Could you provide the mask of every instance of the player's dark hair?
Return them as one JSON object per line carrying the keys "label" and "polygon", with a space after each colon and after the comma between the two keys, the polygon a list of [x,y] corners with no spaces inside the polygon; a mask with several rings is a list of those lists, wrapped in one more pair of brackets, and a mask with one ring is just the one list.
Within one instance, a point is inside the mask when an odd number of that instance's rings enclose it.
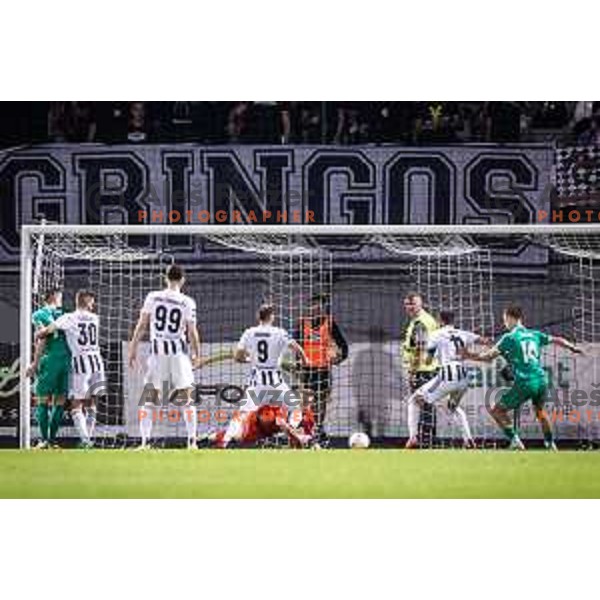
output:
{"label": "player's dark hair", "polygon": [[95,298],[95,294],[91,291],[86,289],[79,289],[76,294],[76,305],[79,307],[85,306],[88,300],[92,298],[96,299]]}
{"label": "player's dark hair", "polygon": [[410,291],[405,295],[405,299],[412,300],[419,298],[422,302],[423,300],[423,295],[418,292],[414,291]]}
{"label": "player's dark hair", "polygon": [[511,304],[504,311],[505,315],[512,318],[516,320],[522,321],[524,318],[524,313],[521,307],[517,305]]}
{"label": "player's dark hair", "polygon": [[327,294],[323,293],[317,293],[319,294],[314,294],[311,298],[311,303],[314,304],[325,304],[328,302],[329,298]]}
{"label": "player's dark hair", "polygon": [[258,313],[258,317],[259,321],[264,322],[271,318],[275,313],[275,309],[273,305],[269,304],[264,304],[259,307]]}
{"label": "player's dark hair", "polygon": [[183,280],[184,276],[184,272],[183,268],[176,264],[172,264],[167,268],[166,275],[166,279],[170,282],[179,282]]}
{"label": "player's dark hair", "polygon": [[452,325],[454,322],[454,312],[449,310],[442,310],[439,314],[439,321],[444,325]]}
{"label": "player's dark hair", "polygon": [[52,288],[48,290],[43,294],[43,298],[46,303],[48,303],[58,294],[63,292],[60,288]]}

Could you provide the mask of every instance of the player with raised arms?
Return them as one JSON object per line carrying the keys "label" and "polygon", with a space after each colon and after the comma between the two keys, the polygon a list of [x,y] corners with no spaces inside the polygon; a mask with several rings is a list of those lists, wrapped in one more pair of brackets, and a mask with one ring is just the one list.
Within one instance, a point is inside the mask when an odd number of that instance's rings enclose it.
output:
{"label": "player with raised arms", "polygon": [[548,378],[541,362],[541,348],[550,344],[555,344],[577,354],[583,354],[582,350],[562,337],[553,336],[537,330],[526,328],[523,323],[524,317],[523,311],[519,306],[511,305],[504,310],[503,315],[504,326],[508,330],[493,347],[478,353],[472,352],[467,349],[462,351],[463,356],[472,360],[490,362],[501,356],[506,360],[512,369],[514,380],[512,387],[504,393],[492,408],[490,413],[510,442],[510,447],[517,450],[524,450],[525,446],[512,424],[509,411],[517,410],[530,399],[534,407],[536,416],[542,429],[545,447],[550,450],[557,450],[550,421],[544,410],[544,404],[548,389]]}
{"label": "player with raised arms", "polygon": [[[196,323],[196,302],[181,291],[185,281],[183,269],[174,263],[166,271],[166,289],[150,292],[145,300],[129,346],[129,364],[132,369],[136,365],[139,343],[143,334],[149,329],[150,335],[150,355],[145,376],[145,385],[153,388],[149,391],[153,396],[163,394],[162,403],[171,398],[171,392],[176,391],[178,396],[183,395],[184,410],[181,410],[186,427],[188,449],[197,449],[197,411],[193,403],[192,392],[194,385],[193,366],[197,365],[200,352],[200,339]],[[151,402],[145,402],[144,407],[139,412],[141,443],[140,449],[146,449],[151,437],[155,405]]]}
{"label": "player with raised arms", "polygon": [[[36,375],[34,389],[36,401],[36,415],[40,430],[41,438],[36,447],[42,449],[52,446],[56,446],[56,436],[61,424],[64,412],[64,402],[68,393],[70,370],[70,354],[64,334],[59,330],[52,335],[36,337],[33,360],[26,370],[29,377]],[[62,291],[58,289],[51,289],[44,296],[44,305],[33,313],[32,321],[37,333],[47,327],[63,314],[62,301]],[[52,409],[49,414],[49,406],[52,402]]]}
{"label": "player with raised arms", "polygon": [[282,377],[281,364],[284,353],[290,348],[305,364],[307,359],[303,349],[284,329],[274,326],[275,312],[273,305],[265,304],[258,309],[258,325],[249,328],[244,331],[238,344],[232,353],[223,354],[216,359],[207,359],[204,364],[231,357],[237,362],[250,364],[249,383],[239,407],[224,431],[214,434],[211,438],[218,447],[226,447],[232,441],[248,443],[282,432],[286,433],[293,445],[306,446],[312,437],[314,426],[314,416],[310,407],[303,408],[299,395],[295,395]]}
{"label": "player with raised arms", "polygon": [[95,302],[95,297],[92,292],[85,290],[79,290],[76,295],[76,311],[69,313],[65,313],[48,326],[37,333],[37,337],[44,337],[52,335],[58,330],[64,332],[71,355],[71,380],[69,394],[71,401],[71,416],[80,437],[82,447],[91,447],[96,423],[96,394],[99,386],[104,380],[104,364],[98,344],[99,322],[98,315],[94,312]]}
{"label": "player with raised arms", "polygon": [[454,327],[454,314],[450,311],[441,311],[439,317],[439,328],[432,332],[427,341],[426,348],[427,356],[425,360],[429,363],[436,361],[438,368],[436,375],[416,390],[408,400],[408,416],[409,438],[406,444],[407,449],[417,448],[419,444],[418,435],[419,414],[421,407],[427,404],[433,406],[437,405],[443,400],[447,398],[447,409],[452,420],[461,428],[464,448],[474,448],[475,444],[472,438],[468,421],[464,409],[460,406],[460,402],[468,388],[468,369],[463,363],[463,359],[460,353],[462,349],[477,343],[485,343],[485,339],[474,333]]}

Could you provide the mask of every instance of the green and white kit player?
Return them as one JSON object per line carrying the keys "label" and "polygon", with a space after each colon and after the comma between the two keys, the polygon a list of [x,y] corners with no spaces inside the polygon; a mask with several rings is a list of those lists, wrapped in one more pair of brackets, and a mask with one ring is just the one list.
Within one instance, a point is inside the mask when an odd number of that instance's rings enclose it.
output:
{"label": "green and white kit player", "polygon": [[[39,425],[41,438],[38,443],[38,448],[46,448],[50,445],[56,445],[56,436],[61,424],[63,416],[65,399],[68,393],[71,359],[64,332],[57,331],[46,338],[36,341],[33,361],[27,371],[28,376],[35,376],[34,393],[36,400],[36,417]],[[62,303],[62,292],[58,290],[53,290],[45,294],[45,304],[33,313],[32,320],[34,327],[38,331],[48,326],[63,314]],[[51,403],[53,407],[49,413]]]}
{"label": "green and white kit player", "polygon": [[547,374],[541,363],[541,348],[553,343],[581,355],[581,350],[564,338],[550,335],[536,330],[526,328],[523,324],[523,310],[517,306],[509,306],[503,313],[504,324],[507,331],[492,348],[479,353],[464,351],[463,356],[469,359],[489,362],[501,356],[508,362],[512,369],[514,380],[512,387],[505,392],[491,410],[491,415],[510,441],[512,448],[521,450],[525,448],[513,426],[508,411],[517,410],[526,402],[531,400],[535,410],[536,417],[540,423],[546,448],[556,450],[550,420],[543,409],[548,390],[548,381]]}

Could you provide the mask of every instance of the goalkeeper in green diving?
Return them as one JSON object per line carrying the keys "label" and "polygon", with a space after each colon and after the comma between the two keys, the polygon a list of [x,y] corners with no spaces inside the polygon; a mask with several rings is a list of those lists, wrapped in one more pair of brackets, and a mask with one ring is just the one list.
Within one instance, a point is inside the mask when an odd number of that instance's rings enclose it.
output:
{"label": "goalkeeper in green diving", "polygon": [[550,422],[544,408],[549,385],[547,374],[541,363],[541,348],[550,344],[555,344],[580,355],[583,351],[563,338],[525,327],[523,323],[524,316],[521,308],[517,306],[510,306],[503,312],[503,320],[507,331],[493,347],[478,353],[466,350],[462,350],[463,357],[471,360],[490,362],[501,356],[509,363],[514,375],[514,382],[511,388],[507,389],[489,412],[510,441],[511,448],[524,451],[525,447],[513,425],[508,411],[517,410],[530,399],[543,432],[545,447],[550,450],[557,450]]}
{"label": "goalkeeper in green diving", "polygon": [[[27,376],[35,376],[34,393],[36,400],[36,417],[40,431],[40,439],[37,445],[38,449],[56,445],[56,436],[61,424],[64,412],[64,404],[68,391],[71,360],[69,349],[63,332],[57,331],[51,335],[36,342],[33,361],[27,370]],[[44,294],[44,305],[33,313],[32,320],[35,329],[39,330],[48,326],[63,314],[62,303],[62,292],[56,288]]]}

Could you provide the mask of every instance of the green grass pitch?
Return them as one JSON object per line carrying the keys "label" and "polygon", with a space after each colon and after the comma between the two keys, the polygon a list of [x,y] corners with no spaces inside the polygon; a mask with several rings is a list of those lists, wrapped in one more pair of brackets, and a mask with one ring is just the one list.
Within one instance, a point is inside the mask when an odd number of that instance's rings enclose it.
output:
{"label": "green grass pitch", "polygon": [[286,450],[202,450],[194,452],[175,450],[136,452],[126,450],[0,451],[0,498],[327,498],[600,498],[600,452],[569,452],[549,453],[538,451],[518,453],[506,451],[413,451],[369,450],[290,451]]}

